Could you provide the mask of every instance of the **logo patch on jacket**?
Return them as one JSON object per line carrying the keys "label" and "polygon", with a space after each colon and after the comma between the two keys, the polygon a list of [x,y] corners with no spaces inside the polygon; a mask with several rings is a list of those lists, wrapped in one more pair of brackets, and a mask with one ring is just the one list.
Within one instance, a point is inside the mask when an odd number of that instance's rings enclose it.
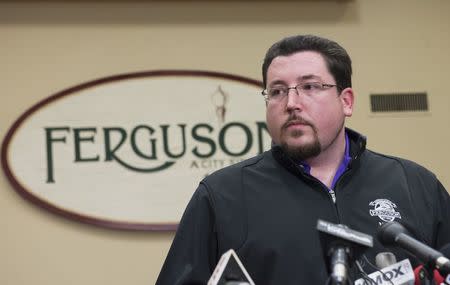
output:
{"label": "logo patch on jacket", "polygon": [[395,218],[401,219],[401,214],[394,210],[397,208],[396,204],[386,199],[378,199],[376,200],[371,202],[368,204],[374,208],[369,211],[369,212],[371,216],[378,216],[382,221],[387,222],[391,222],[395,220]]}

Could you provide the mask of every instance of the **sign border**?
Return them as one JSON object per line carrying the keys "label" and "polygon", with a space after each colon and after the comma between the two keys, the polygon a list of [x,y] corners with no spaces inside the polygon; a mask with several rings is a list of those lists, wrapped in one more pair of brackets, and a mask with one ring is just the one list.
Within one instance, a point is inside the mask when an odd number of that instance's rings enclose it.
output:
{"label": "sign border", "polygon": [[2,168],[7,178],[14,189],[21,197],[42,208],[52,213],[74,221],[105,228],[120,230],[149,231],[155,231],[159,232],[170,231],[175,231],[179,223],[142,223],[117,221],[93,217],[64,209],[39,198],[26,189],[16,178],[9,165],[8,158],[8,152],[12,137],[25,120],[38,110],[48,104],[71,94],[94,86],[117,81],[146,77],[169,76],[208,77],[226,79],[260,87],[262,88],[262,83],[261,81],[241,76],[221,72],[200,70],[172,69],[166,70],[155,70],[127,73],[104,77],[83,83],[63,90],[47,97],[43,99],[26,110],[12,125],[8,130],[3,140],[1,148],[1,162]]}

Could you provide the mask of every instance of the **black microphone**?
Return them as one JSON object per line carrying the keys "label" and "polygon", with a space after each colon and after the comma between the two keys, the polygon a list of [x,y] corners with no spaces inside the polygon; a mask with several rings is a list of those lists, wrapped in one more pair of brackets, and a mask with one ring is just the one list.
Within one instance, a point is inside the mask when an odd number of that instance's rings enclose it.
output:
{"label": "black microphone", "polygon": [[424,263],[438,270],[443,275],[450,274],[450,260],[443,255],[442,253],[435,250],[425,244],[420,242],[409,235],[408,232],[404,226],[397,222],[388,222],[380,227],[378,230],[378,238],[381,243],[386,246],[391,245],[396,245],[404,249],[415,256]]}
{"label": "black microphone", "polygon": [[318,220],[317,227],[323,253],[326,261],[327,269],[330,275],[331,283],[337,285],[342,285],[348,283],[348,270],[349,266],[354,260],[359,258],[366,249],[373,246],[373,238],[369,235],[349,229],[347,226],[339,224],[330,223],[322,220]]}
{"label": "black microphone", "polygon": [[[421,285],[432,284],[443,285],[450,284],[450,273],[445,278],[445,274],[441,275],[439,271],[435,269],[434,271],[426,266],[421,265],[414,269],[415,279],[415,285]],[[445,257],[450,258],[450,244],[446,245],[439,250]]]}
{"label": "black microphone", "polygon": [[[450,243],[441,248],[440,251],[445,257],[450,259]],[[446,277],[444,273],[443,276],[444,280],[443,283],[446,284],[450,284],[450,273],[448,273],[447,272]]]}

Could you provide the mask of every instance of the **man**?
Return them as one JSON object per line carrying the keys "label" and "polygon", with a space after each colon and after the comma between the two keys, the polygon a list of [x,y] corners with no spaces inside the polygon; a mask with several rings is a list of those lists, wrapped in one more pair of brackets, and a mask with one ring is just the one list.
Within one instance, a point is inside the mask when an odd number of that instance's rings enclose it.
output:
{"label": "man", "polygon": [[[167,258],[156,284],[206,284],[222,253],[231,248],[235,250],[255,284],[326,284],[328,275],[316,227],[318,219],[338,224],[344,224],[355,230],[375,236],[379,226],[388,221],[398,221],[411,229],[416,238],[437,249],[450,242],[450,198],[443,186],[432,173],[412,162],[366,150],[366,137],[344,127],[345,118],[351,116],[353,111],[354,93],[351,83],[351,60],[345,50],[335,42],[314,35],[288,37],[276,43],[268,50],[263,65],[264,94],[267,106],[266,115],[268,129],[273,141],[272,149],[248,160],[218,171],[202,180],[184,214]],[[365,253],[366,260],[373,262],[377,252],[392,251],[398,259],[410,258],[414,267],[419,261],[399,249],[386,249],[374,238],[374,246]],[[366,263],[363,269],[369,273],[373,271]],[[353,272],[353,278],[360,278]]]}

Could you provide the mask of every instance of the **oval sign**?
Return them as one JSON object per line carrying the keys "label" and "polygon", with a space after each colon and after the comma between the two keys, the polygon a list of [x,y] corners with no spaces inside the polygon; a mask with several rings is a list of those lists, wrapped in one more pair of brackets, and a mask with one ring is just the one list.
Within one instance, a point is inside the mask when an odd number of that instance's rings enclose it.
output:
{"label": "oval sign", "polygon": [[2,144],[2,166],[10,182],[20,195],[52,212],[74,220],[109,228],[139,230],[174,230],[190,197],[201,179],[209,173],[255,155],[269,148],[270,140],[264,118],[265,103],[260,93],[262,85],[260,81],[224,73],[186,70],[160,70],[112,76],[92,81],[64,90],[41,101],[22,114],[9,130]]}

